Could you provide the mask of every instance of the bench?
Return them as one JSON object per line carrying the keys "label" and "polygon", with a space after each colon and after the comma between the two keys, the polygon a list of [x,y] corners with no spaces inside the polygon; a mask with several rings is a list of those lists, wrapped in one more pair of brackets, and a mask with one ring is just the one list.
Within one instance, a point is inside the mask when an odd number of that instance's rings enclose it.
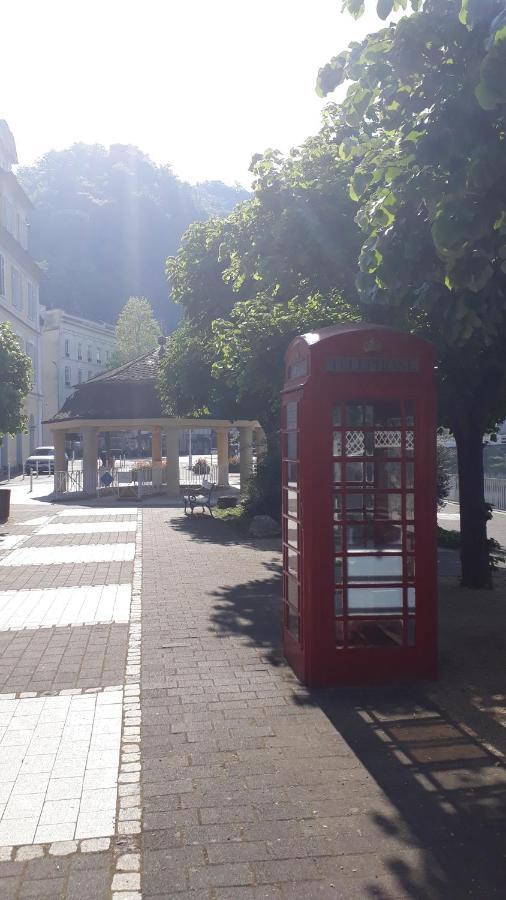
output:
{"label": "bench", "polygon": [[207,507],[212,518],[213,516],[211,501],[212,493],[216,485],[204,479],[201,485],[185,487],[183,496],[185,515],[189,506],[191,515],[193,515],[195,506],[201,506],[203,514]]}

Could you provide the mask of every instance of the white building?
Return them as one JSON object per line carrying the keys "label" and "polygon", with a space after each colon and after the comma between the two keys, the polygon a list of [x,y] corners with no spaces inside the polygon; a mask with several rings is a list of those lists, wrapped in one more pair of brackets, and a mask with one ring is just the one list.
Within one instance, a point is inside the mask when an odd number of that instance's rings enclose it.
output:
{"label": "white building", "polygon": [[[43,327],[42,335],[43,353],[43,364],[44,420],[53,418],[75,387],[100,373],[110,365],[115,347],[115,331],[114,326],[101,322],[90,321],[59,309],[44,309],[42,313]],[[44,441],[50,442],[50,431],[44,428]]]}
{"label": "white building", "polygon": [[32,388],[25,401],[24,411],[27,418],[28,432],[14,436],[5,436],[0,450],[0,467],[5,471],[9,463],[13,471],[20,467],[33,448],[41,442],[42,398],[41,355],[41,330],[39,310],[39,286],[42,272],[28,252],[28,217],[32,208],[32,204],[11,169],[18,162],[14,138],[6,122],[0,119],[0,322],[9,322],[18,338],[21,347],[31,358],[33,367]]}

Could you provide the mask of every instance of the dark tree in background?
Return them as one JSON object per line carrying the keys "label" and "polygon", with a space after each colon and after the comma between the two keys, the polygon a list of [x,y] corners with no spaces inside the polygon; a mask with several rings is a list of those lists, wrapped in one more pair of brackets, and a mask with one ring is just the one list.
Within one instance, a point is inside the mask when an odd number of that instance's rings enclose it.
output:
{"label": "dark tree in background", "polygon": [[183,232],[192,221],[208,219],[210,215],[227,215],[236,203],[249,195],[245,190],[213,181],[193,186],[178,179],[169,166],[157,166],[135,146],[114,145],[107,149],[99,145],[76,144],[67,150],[49,152],[33,166],[19,169],[18,176],[35,205],[31,227],[31,250],[35,258],[45,264],[46,276],[41,287],[41,301],[51,307],[59,307],[83,317],[114,323],[128,296],[147,296],[164,331],[170,332],[180,319],[177,307],[168,301],[165,262],[167,255],[176,252]]}

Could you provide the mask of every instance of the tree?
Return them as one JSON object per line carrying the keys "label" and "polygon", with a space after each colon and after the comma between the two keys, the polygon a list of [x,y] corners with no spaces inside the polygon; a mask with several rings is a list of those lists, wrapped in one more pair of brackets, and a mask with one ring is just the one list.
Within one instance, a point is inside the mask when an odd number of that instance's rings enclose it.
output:
{"label": "tree", "polygon": [[114,357],[114,365],[121,365],[146,353],[157,345],[158,339],[161,335],[161,329],[154,317],[151,305],[147,299],[142,297],[130,297],[119,315],[115,330],[116,344],[116,349]]}
{"label": "tree", "polygon": [[22,411],[24,400],[30,389],[31,383],[32,368],[30,358],[21,350],[19,342],[8,322],[0,324],[0,444],[5,434],[15,434],[26,430],[26,421]]}
{"label": "tree", "polygon": [[[340,53],[319,73],[318,88],[324,95],[346,80],[352,82],[343,105],[337,112],[337,126],[349,131],[338,147],[339,157],[354,164],[349,194],[357,203],[356,220],[363,233],[357,287],[366,317],[384,322],[394,315],[436,341],[439,353],[441,424],[448,424],[456,438],[460,486],[463,585],[478,586],[490,585],[486,530],[487,508],[484,501],[482,448],[483,434],[506,415],[506,372],[504,350],[506,335],[506,16],[504,0],[409,0],[414,13]],[[407,8],[407,0],[379,0],[378,11],[385,18],[395,8]],[[345,6],[356,15],[363,11],[364,2],[345,0]]]}
{"label": "tree", "polygon": [[41,302],[88,318],[115,322],[126,296],[150,296],[157,318],[162,322],[166,334],[177,325],[179,311],[175,305],[167,302],[167,285],[163,274],[166,256],[176,252],[182,234],[192,221],[207,219],[212,214],[226,215],[239,200],[248,196],[246,191],[214,181],[192,186],[178,179],[169,166],[158,166],[136,147],[116,144],[107,149],[99,145],[78,144],[61,151],[51,151],[30,167],[21,168],[17,175],[36,206],[31,221],[31,250],[36,259],[45,261],[46,277],[41,287]]}
{"label": "tree", "polygon": [[185,322],[169,339],[162,366],[160,386],[166,409],[187,416],[205,410],[232,418],[245,417],[259,419],[275,451],[278,447],[278,415],[284,351],[296,332],[350,317],[351,307],[342,296],[356,297],[354,279],[359,231],[353,220],[355,208],[349,196],[345,162],[337,172],[329,163],[336,151],[325,131],[285,158],[272,150],[253,160],[252,168],[255,176],[254,198],[237,206],[228,218],[195,224],[185,234],[178,254],[166,263],[173,298],[185,308]]}

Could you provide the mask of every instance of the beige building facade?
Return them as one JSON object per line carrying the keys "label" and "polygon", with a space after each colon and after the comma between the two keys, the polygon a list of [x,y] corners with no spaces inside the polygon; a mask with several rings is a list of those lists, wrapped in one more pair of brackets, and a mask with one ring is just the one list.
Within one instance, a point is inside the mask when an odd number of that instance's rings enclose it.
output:
{"label": "beige building facade", "polygon": [[[43,309],[42,316],[43,325],[42,336],[42,377],[44,400],[43,420],[52,419],[77,386],[101,373],[110,366],[115,348],[115,327],[105,323],[91,321],[71,314],[61,309]],[[44,426],[44,442],[51,443],[51,432]]]}
{"label": "beige building facade", "polygon": [[20,470],[26,458],[35,447],[42,442],[42,417],[43,413],[41,328],[39,304],[39,288],[41,277],[41,270],[30,255],[28,249],[29,215],[33,207],[11,168],[18,162],[14,138],[6,122],[0,119],[0,322],[9,322],[19,341],[21,347],[32,359],[32,387],[26,399],[24,409],[27,420],[27,432],[12,436],[5,436],[0,449],[0,470],[4,473],[9,467],[12,473]]}

